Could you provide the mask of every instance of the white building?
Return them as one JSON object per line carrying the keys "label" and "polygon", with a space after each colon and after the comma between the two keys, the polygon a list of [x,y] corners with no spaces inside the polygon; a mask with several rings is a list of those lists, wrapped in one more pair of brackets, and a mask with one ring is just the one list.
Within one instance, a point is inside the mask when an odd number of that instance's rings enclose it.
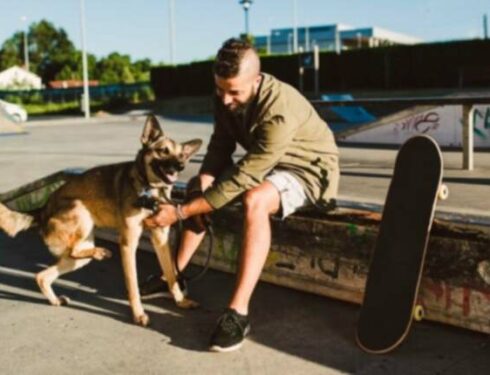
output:
{"label": "white building", "polygon": [[35,74],[24,69],[18,66],[14,66],[1,72],[0,73],[0,90],[15,90],[42,89],[42,82],[40,77]]}
{"label": "white building", "polygon": [[[307,26],[297,27],[298,43],[298,47],[305,51],[311,51],[314,45],[318,46],[321,51],[339,51],[357,48],[376,47],[390,45],[410,45],[423,42],[421,39],[411,36],[376,27],[354,28],[348,25],[342,24],[335,24],[331,25]],[[272,29],[269,35],[255,36],[254,43],[256,48],[273,54],[280,53],[293,53],[294,28]]]}

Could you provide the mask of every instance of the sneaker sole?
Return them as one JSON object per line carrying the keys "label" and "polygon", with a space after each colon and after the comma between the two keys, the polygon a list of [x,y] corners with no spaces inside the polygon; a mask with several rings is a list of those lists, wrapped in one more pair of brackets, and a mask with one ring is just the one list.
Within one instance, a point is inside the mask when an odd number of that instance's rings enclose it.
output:
{"label": "sneaker sole", "polygon": [[241,348],[243,344],[243,341],[235,345],[228,347],[222,347],[215,345],[210,347],[209,350],[212,352],[220,352],[222,353],[229,352],[237,350]]}

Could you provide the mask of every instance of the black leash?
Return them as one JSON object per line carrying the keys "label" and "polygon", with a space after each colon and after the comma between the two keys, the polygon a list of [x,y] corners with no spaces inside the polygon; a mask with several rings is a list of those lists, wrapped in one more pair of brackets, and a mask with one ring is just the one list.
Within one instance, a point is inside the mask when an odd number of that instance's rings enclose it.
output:
{"label": "black leash", "polygon": [[[206,260],[201,271],[198,272],[194,275],[189,276],[184,274],[184,272],[179,269],[177,260],[179,252],[180,244],[184,226],[181,215],[178,215],[178,225],[176,229],[176,249],[174,252],[174,263],[177,274],[177,280],[179,283],[191,283],[202,278],[209,268],[210,261],[214,244],[214,232],[209,221],[205,221],[205,229],[206,233],[209,238],[209,242]],[[137,199],[136,206],[151,210],[155,214],[158,212],[161,201],[151,196],[150,189],[144,189]],[[163,191],[163,200],[168,204],[173,205],[178,211],[180,205],[173,200]]]}
{"label": "black leash", "polygon": [[198,280],[203,277],[208,270],[214,244],[214,232],[210,223],[206,223],[205,230],[206,234],[209,238],[209,242],[206,259],[202,269],[191,276],[185,275],[184,272],[179,269],[177,261],[178,257],[181,239],[183,231],[183,224],[182,220],[179,220],[178,230],[176,232],[176,247],[174,259],[175,266],[177,273],[177,278],[187,283],[191,283]]}

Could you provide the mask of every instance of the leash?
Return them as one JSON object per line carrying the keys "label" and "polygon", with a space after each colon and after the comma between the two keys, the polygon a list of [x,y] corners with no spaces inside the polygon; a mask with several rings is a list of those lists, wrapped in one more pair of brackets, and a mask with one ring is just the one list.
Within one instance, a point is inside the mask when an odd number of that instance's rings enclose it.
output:
{"label": "leash", "polygon": [[[180,283],[191,283],[198,280],[203,277],[208,270],[211,257],[214,245],[214,232],[210,222],[208,221],[205,222],[205,232],[209,239],[206,259],[202,269],[191,276],[187,275],[179,269],[177,260],[180,246],[181,239],[184,228],[183,219],[180,207],[182,206],[167,196],[166,192],[162,190],[162,197],[165,203],[169,204],[175,207],[177,211],[178,223],[176,231],[176,246],[174,259],[174,263],[177,274],[177,281]],[[158,212],[161,201],[151,196],[150,189],[144,189],[140,194],[136,202],[136,206],[151,210],[155,214]]]}

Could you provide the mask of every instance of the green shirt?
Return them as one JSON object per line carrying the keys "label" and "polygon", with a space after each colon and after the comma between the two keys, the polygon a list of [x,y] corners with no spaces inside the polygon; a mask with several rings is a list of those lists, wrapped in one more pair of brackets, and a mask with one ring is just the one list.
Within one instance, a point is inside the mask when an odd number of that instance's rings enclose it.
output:
{"label": "green shirt", "polygon": [[[214,185],[205,191],[204,197],[213,208],[217,209],[225,205],[242,193],[259,185],[273,169],[289,171],[298,178],[311,202],[319,204],[328,204],[337,194],[339,173],[338,164],[338,150],[332,133],[326,123],[319,116],[309,101],[294,88],[270,75],[262,73],[262,81],[255,99],[249,106],[244,115],[235,115],[226,110],[219,98],[215,97],[215,115],[214,131],[199,173],[213,174],[217,179]],[[247,152],[244,157],[234,164],[231,158],[238,142]]]}

